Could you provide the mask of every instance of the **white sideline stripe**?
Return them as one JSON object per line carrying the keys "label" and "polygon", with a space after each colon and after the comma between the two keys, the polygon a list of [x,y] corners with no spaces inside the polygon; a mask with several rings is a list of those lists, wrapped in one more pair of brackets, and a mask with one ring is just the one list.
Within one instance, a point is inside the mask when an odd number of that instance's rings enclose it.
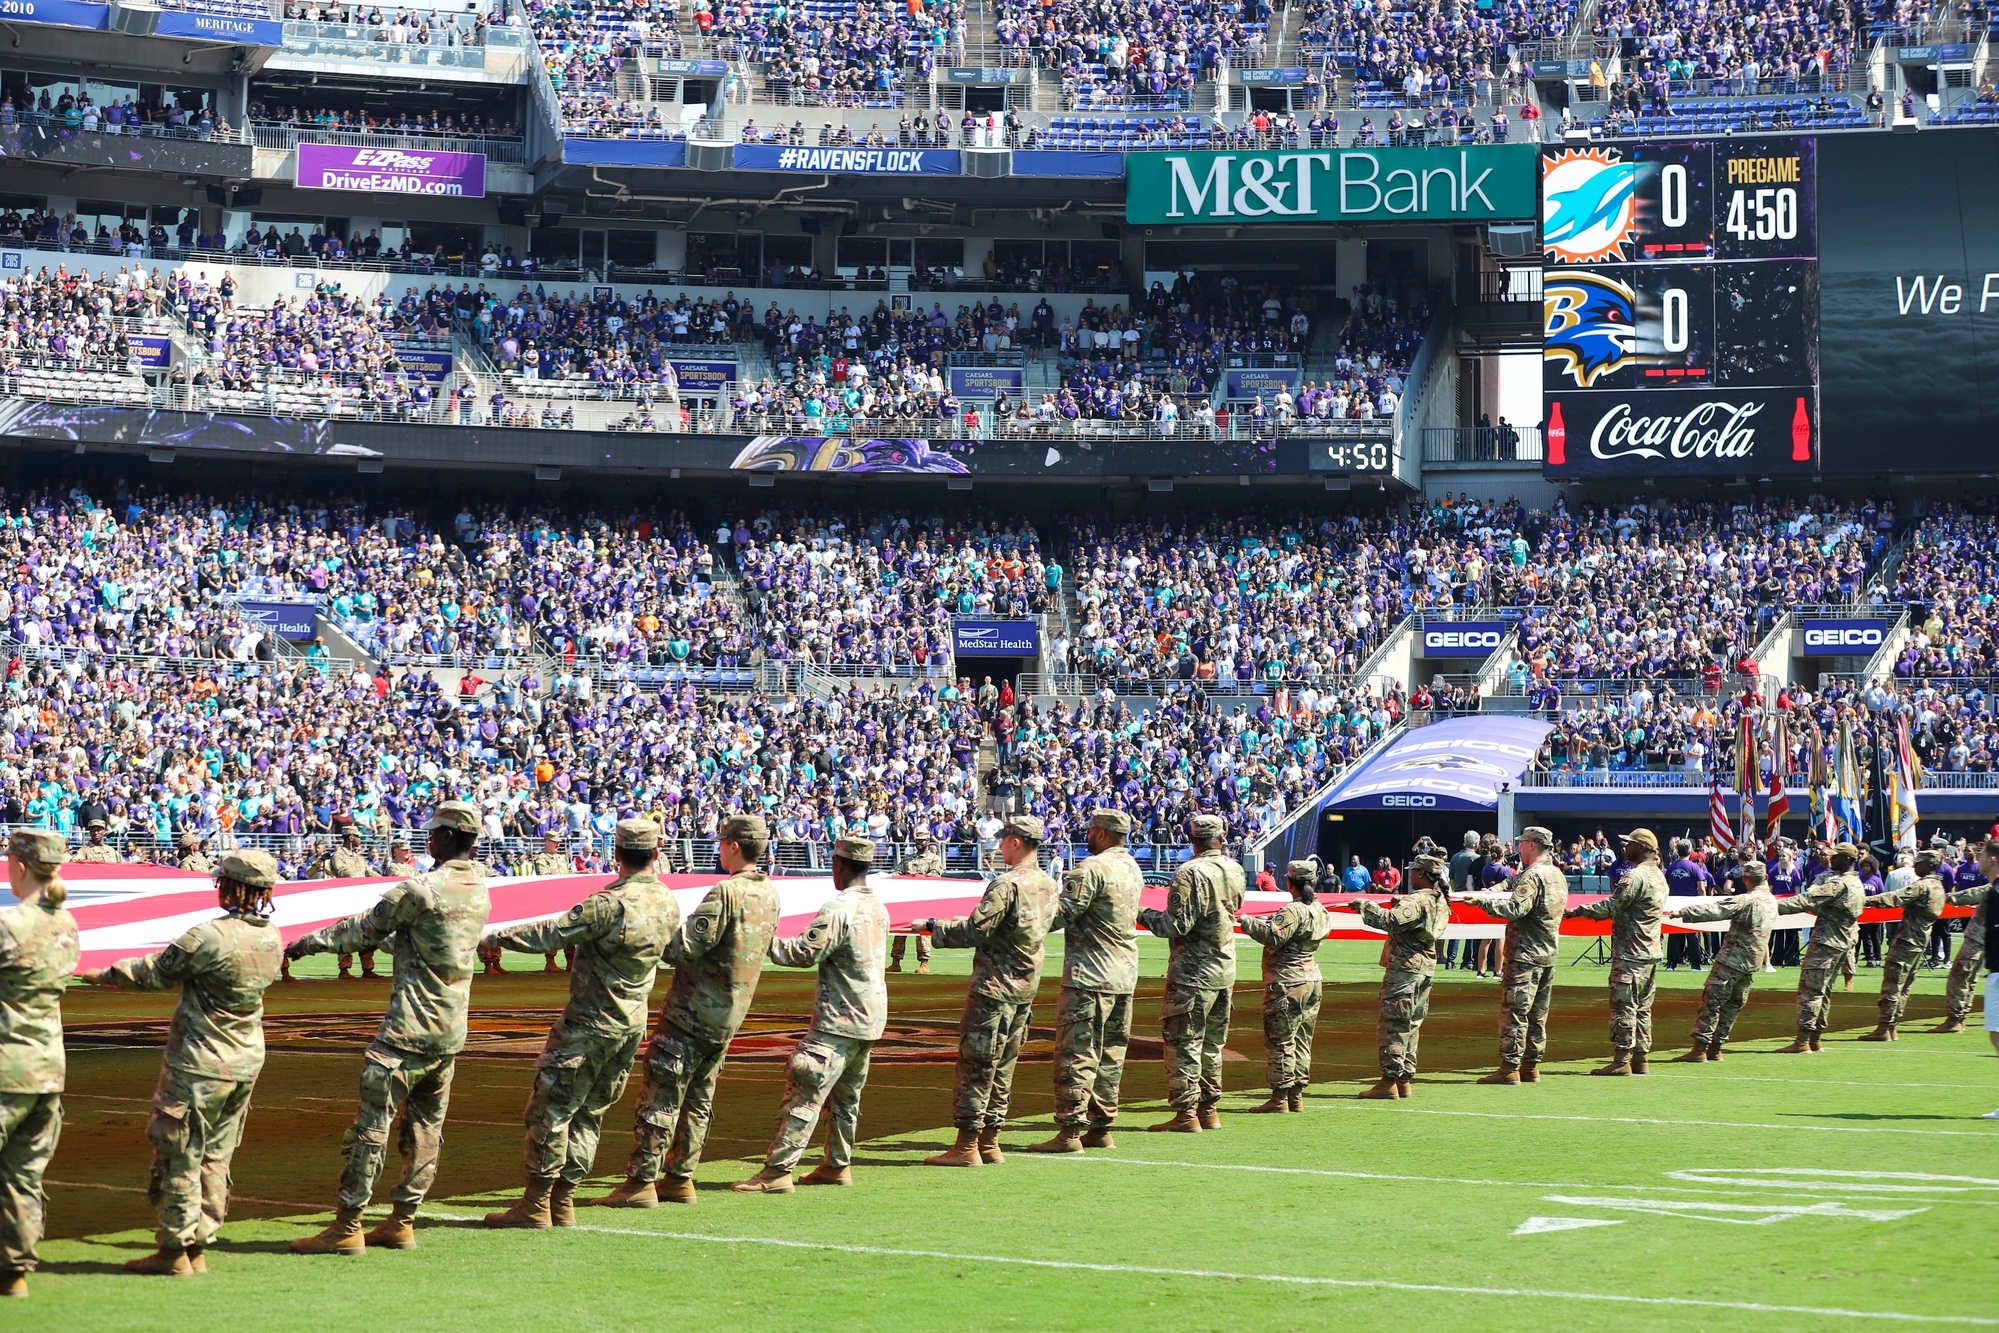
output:
{"label": "white sideline stripe", "polygon": [[[1705,1081],[1752,1081],[1804,1085],[1884,1087],[1879,1081],[1800,1079],[1790,1079],[1765,1076],[1696,1074],[1689,1072],[1684,1074],[1667,1075],[1670,1077],[1699,1078]],[[1966,1085],[1938,1083],[1896,1082],[1891,1088],[1921,1088],[1991,1092],[1995,1085],[1991,1084]],[[1663,1072],[1655,1068],[1652,1073]]]}
{"label": "white sideline stripe", "polygon": [[[148,1188],[93,1182],[75,1182],[45,1179],[44,1184],[52,1187],[96,1190],[144,1195],[149,1193]],[[238,1194],[231,1191],[229,1201],[296,1209],[309,1213],[323,1210],[325,1205],[268,1199]]]}
{"label": "white sideline stripe", "polygon": [[[1777,1128],[1856,1133],[1887,1133],[1934,1136],[1979,1137],[1999,1142],[1999,1136],[1989,1131],[1964,1131],[1909,1129],[1889,1127],[1851,1126],[1787,1125],[1639,1117],[1490,1112],[1420,1108],[1396,1108],[1395,1114],[1424,1114],[1467,1117],[1600,1123],[1621,1123],[1669,1126],[1719,1127],[1748,1129],[1766,1132]],[[1336,1103],[1316,1109],[1349,1109]]]}
{"label": "white sideline stripe", "polygon": [[[1134,1264],[1098,1263],[764,1237],[705,1234],[581,1224],[563,1230],[640,1238],[726,1245],[745,1245],[905,1259],[924,1259],[1085,1272],[1258,1282],[1311,1287],[1588,1302],[1923,1323],[1999,1327],[1999,1318],[1802,1306],[1528,1288],[1502,1288],[1218,1270],[1186,1269]],[[429,1217],[455,1221],[481,1221],[473,1216],[430,1213]]]}

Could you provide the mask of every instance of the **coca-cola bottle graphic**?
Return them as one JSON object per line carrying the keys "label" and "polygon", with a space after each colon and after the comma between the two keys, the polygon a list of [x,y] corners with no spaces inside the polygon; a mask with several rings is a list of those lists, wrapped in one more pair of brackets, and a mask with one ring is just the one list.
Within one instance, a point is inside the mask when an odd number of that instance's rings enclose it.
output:
{"label": "coca-cola bottle graphic", "polygon": [[1552,403],[1545,429],[1546,449],[1546,463],[1550,466],[1565,466],[1566,431],[1559,399]]}
{"label": "coca-cola bottle graphic", "polygon": [[1811,443],[1811,424],[1805,398],[1801,396],[1796,398],[1796,404],[1791,427],[1792,452],[1791,459],[1795,462],[1810,462],[1812,458]]}

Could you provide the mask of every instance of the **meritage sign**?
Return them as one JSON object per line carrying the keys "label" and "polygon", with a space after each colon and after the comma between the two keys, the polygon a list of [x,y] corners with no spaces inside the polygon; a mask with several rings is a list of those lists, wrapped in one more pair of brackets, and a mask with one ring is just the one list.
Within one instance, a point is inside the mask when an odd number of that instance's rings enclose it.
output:
{"label": "meritage sign", "polygon": [[1427,220],[1528,221],[1537,216],[1538,149],[1530,144],[1489,146],[1244,152],[1135,153],[1126,155],[1127,221],[1136,224],[1223,224],[1376,220]]}

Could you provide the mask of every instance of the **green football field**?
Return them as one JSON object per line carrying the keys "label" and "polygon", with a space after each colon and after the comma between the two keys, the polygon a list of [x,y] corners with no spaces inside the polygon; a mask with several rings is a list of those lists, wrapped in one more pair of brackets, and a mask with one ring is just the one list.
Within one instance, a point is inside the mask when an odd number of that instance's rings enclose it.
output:
{"label": "green football field", "polygon": [[[786,1052],[810,1008],[810,975],[768,969],[753,1018],[724,1078],[698,1207],[583,1211],[569,1232],[486,1232],[476,1216],[519,1191],[520,1109],[565,978],[525,974],[475,983],[479,1014],[455,1087],[442,1170],[413,1251],[305,1260],[284,1245],[325,1222],[365,1040],[379,1014],[387,982],[309,980],[271,992],[271,1056],[235,1172],[235,1216],[202,1279],[127,1278],[119,1263],[150,1248],[145,1117],[170,998],[72,989],[65,1002],[73,1039],[65,1136],[49,1180],[51,1237],[29,1301],[5,1306],[0,1328],[53,1330],[414,1328],[433,1329],[1281,1329],[1325,1327],[1816,1329],[1917,1324],[1999,1325],[1999,1123],[1977,1118],[1999,1104],[1999,1067],[1985,1034],[1923,1035],[1941,1009],[1942,972],[1923,974],[1907,1035],[1892,1046],[1851,1040],[1872,1025],[1878,970],[1836,996],[1834,1035],[1819,1057],[1773,1055],[1792,1030],[1795,970],[1764,975],[1723,1065],[1675,1065],[1696,1006],[1700,974],[1662,972],[1654,1073],[1638,1079],[1584,1077],[1606,1054],[1605,971],[1583,964],[1563,967],[1545,1081],[1520,1088],[1474,1086],[1495,1059],[1496,983],[1440,973],[1413,1101],[1356,1101],[1373,1072],[1374,945],[1327,944],[1328,993],[1304,1115],[1238,1115],[1263,1095],[1255,948],[1245,947],[1221,1130],[1196,1136],[1145,1133],[1164,1116],[1156,1007],[1165,949],[1149,940],[1116,1149],[1057,1159],[1012,1152],[1003,1166],[941,1171],[918,1163],[949,1141],[951,1058],[967,958],[940,953],[935,975],[890,977],[894,1013],[864,1098],[856,1188],[738,1196],[722,1187],[753,1172],[776,1118]],[[1056,961],[1052,958],[1005,1145],[1047,1136]],[[631,1093],[610,1117],[597,1169],[607,1186],[620,1173],[631,1119]]]}

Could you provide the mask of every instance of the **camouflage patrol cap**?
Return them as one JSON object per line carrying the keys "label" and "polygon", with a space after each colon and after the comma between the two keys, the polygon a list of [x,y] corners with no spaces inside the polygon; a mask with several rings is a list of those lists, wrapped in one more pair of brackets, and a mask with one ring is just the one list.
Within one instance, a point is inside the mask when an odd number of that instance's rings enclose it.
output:
{"label": "camouflage patrol cap", "polygon": [[748,840],[763,841],[768,839],[768,825],[762,816],[747,814],[736,814],[727,817],[722,823],[718,831],[718,838],[729,840]]}
{"label": "camouflage patrol cap", "polygon": [[462,801],[446,801],[438,806],[425,826],[425,831],[446,830],[462,833],[477,834],[480,828],[480,819],[478,811],[472,804]]}
{"label": "camouflage patrol cap", "polygon": [[1621,835],[1622,841],[1627,844],[1633,844],[1654,852],[1659,851],[1659,845],[1657,837],[1651,830],[1644,828],[1637,828]]}
{"label": "camouflage patrol cap", "polygon": [[928,828],[919,828],[913,835],[914,842],[920,845],[935,843],[935,835]]}
{"label": "camouflage patrol cap", "polygon": [[1287,863],[1286,872],[1287,878],[1301,880],[1309,883],[1315,881],[1318,871],[1317,867],[1311,860],[1294,860]]}
{"label": "camouflage patrol cap", "polygon": [[34,829],[15,829],[8,837],[8,858],[44,865],[62,864],[67,858],[67,844],[60,835],[50,830]]}
{"label": "camouflage patrol cap", "polygon": [[1751,860],[1741,863],[1740,869],[1745,881],[1752,880],[1760,882],[1767,879],[1767,866],[1762,860]]}
{"label": "camouflage patrol cap", "polygon": [[1555,846],[1555,838],[1551,831],[1541,826],[1527,826],[1516,835],[1516,841],[1533,841],[1545,850]]}
{"label": "camouflage patrol cap", "polygon": [[103,829],[108,828],[108,821],[101,817],[92,817],[86,824],[86,829]]}
{"label": "camouflage patrol cap", "polygon": [[1943,854],[1936,848],[1924,848],[1915,853],[1913,860],[1918,865],[1927,865],[1933,868],[1940,865],[1943,860]]}
{"label": "camouflage patrol cap", "polygon": [[1097,809],[1092,812],[1089,821],[1089,827],[1123,836],[1129,833],[1130,826],[1129,817],[1122,812],[1108,809]]}
{"label": "camouflage patrol cap", "polygon": [[1195,815],[1189,822],[1189,831],[1192,838],[1203,840],[1211,840],[1223,837],[1226,833],[1227,826],[1225,820],[1218,816],[1209,814]]}
{"label": "camouflage patrol cap", "polygon": [[1858,861],[1862,854],[1858,847],[1850,842],[1840,842],[1833,845],[1830,853],[1835,856],[1841,856]]}
{"label": "camouflage patrol cap", "polygon": [[843,836],[835,841],[833,849],[836,856],[862,867],[873,866],[875,851],[873,842],[869,839],[852,836]]}
{"label": "camouflage patrol cap", "polygon": [[1029,842],[1040,843],[1046,840],[1045,826],[1039,818],[1029,815],[1015,815],[1008,818],[1004,823],[1001,830],[1002,836],[1013,836]]}
{"label": "camouflage patrol cap", "polygon": [[183,832],[179,840],[179,846],[185,849],[191,850],[199,846],[203,840],[198,834],[192,831]]}
{"label": "camouflage patrol cap", "polygon": [[229,879],[251,888],[273,889],[278,881],[278,868],[275,860],[269,853],[259,850],[236,850],[225,856],[217,873],[218,877]]}
{"label": "camouflage patrol cap", "polygon": [[657,850],[660,838],[660,827],[650,819],[630,818],[618,821],[614,834],[614,844],[617,849],[646,851]]}
{"label": "camouflage patrol cap", "polygon": [[561,841],[561,834],[554,830],[550,830],[542,836],[545,843],[555,843],[559,844]]}
{"label": "camouflage patrol cap", "polygon": [[1411,864],[1413,869],[1421,869],[1432,883],[1437,884],[1447,883],[1447,868],[1445,860],[1438,856],[1426,854],[1414,858]]}

